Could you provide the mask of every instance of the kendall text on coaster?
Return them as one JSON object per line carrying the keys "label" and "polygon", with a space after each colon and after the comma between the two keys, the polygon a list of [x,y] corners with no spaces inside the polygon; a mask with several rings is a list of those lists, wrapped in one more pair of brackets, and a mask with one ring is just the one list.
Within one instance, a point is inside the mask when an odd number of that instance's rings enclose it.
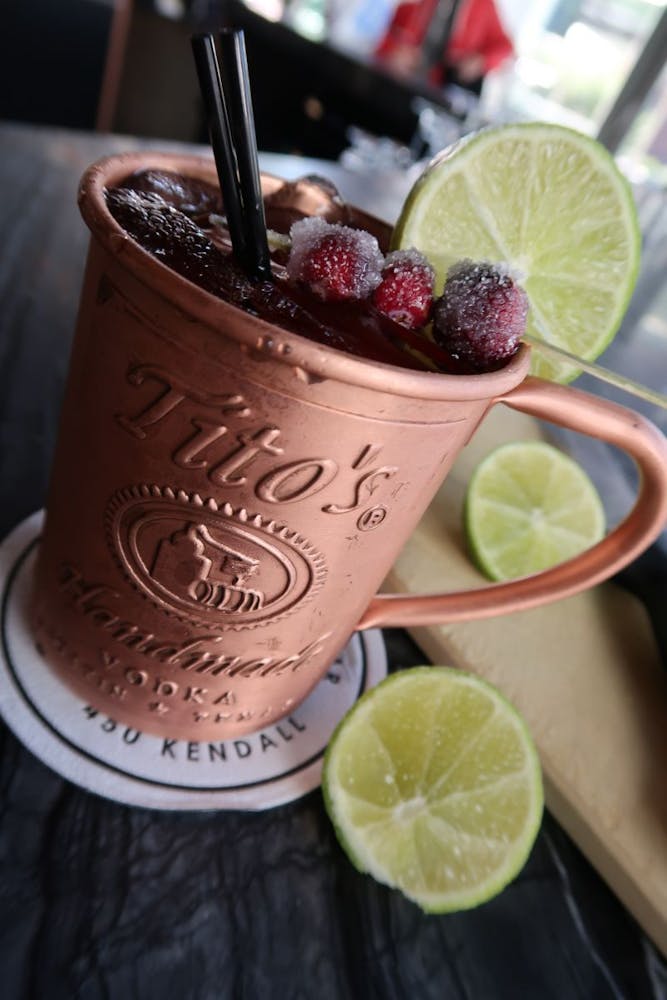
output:
{"label": "kendall text on coaster", "polygon": [[387,673],[386,653],[380,631],[357,632],[306,701],[283,719],[256,733],[225,741],[199,742],[160,738],[126,726],[87,705],[61,683],[37,651],[28,628],[26,610],[43,517],[41,510],[22,522],[0,545],[0,581],[2,588],[0,679],[0,712],[12,731],[38,758],[62,776],[88,790],[125,804],[172,810],[242,809],[261,810],[295,800],[319,785],[324,750],[336,724],[364,691],[378,683]]}

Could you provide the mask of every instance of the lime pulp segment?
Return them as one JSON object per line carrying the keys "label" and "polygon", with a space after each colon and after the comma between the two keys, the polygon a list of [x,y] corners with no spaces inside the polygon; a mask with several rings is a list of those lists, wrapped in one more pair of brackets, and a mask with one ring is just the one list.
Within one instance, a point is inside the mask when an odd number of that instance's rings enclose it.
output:
{"label": "lime pulp segment", "polygon": [[[611,155],[596,140],[559,125],[527,123],[484,129],[435,157],[412,188],[395,228],[392,243],[399,248],[415,247],[427,256],[436,271],[436,292],[441,293],[448,269],[458,260],[469,258],[507,266],[531,300],[527,333],[591,362],[608,344],[621,322],[634,287],[640,259],[640,234],[632,192]],[[579,373],[571,364],[548,359],[533,349],[533,374],[565,382]]]}
{"label": "lime pulp segment", "polygon": [[428,912],[447,912],[476,906],[495,895],[517,874],[529,854],[542,818],[543,798],[539,761],[532,740],[520,716],[495,688],[473,676],[452,668],[422,667],[398,672],[364,695],[339,725],[326,752],[323,776],[324,799],[341,843],[357,868],[398,889]]}
{"label": "lime pulp segment", "polygon": [[531,441],[504,445],[490,453],[474,471],[467,490],[464,515],[467,538],[476,564],[492,580],[513,579],[541,571],[575,556],[600,540],[605,532],[605,510],[596,489],[583,469],[567,455],[545,442]]}

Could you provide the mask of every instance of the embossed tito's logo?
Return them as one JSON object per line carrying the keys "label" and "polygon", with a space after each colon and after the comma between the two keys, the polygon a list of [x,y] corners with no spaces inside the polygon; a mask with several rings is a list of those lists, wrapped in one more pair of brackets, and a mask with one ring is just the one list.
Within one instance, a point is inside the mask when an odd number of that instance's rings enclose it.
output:
{"label": "embossed tito's logo", "polygon": [[[388,510],[384,506],[378,514],[377,505],[372,506],[367,517],[363,508],[380,488],[397,475],[398,467],[377,461],[383,447],[380,443],[365,443],[350,455],[347,469],[330,457],[316,456],[286,460],[279,427],[273,424],[238,427],[239,421],[249,421],[253,415],[243,395],[205,393],[155,365],[138,365],[127,372],[128,383],[141,391],[147,386],[151,395],[137,414],[116,413],[116,422],[132,437],[144,442],[162,431],[171,462],[181,473],[194,470],[205,475],[213,485],[227,490],[250,489],[261,502],[272,505],[292,504],[315,496],[330,487],[337,492],[328,502],[320,504],[320,510],[327,515],[344,515],[357,511],[360,530],[368,531],[382,523]],[[393,496],[410,485],[404,482],[394,489]],[[175,434],[169,444],[169,429]]]}
{"label": "embossed tito's logo", "polygon": [[198,495],[146,486],[140,486],[121,491],[113,498],[107,511],[107,529],[112,547],[129,578],[157,604],[189,621],[198,620],[216,628],[247,628],[282,617],[320,588],[325,575],[324,558],[306,539],[279,522],[256,515],[251,518],[243,508],[236,510],[228,504],[218,507],[214,500],[203,501]]}
{"label": "embossed tito's logo", "polygon": [[202,622],[217,630],[249,628],[282,618],[319,590],[327,573],[323,557],[309,540],[292,527],[282,509],[300,511],[299,504],[308,500],[309,519],[314,510],[326,520],[340,518],[345,525],[343,535],[348,548],[360,545],[362,536],[385,525],[399,496],[404,507],[411,483],[397,481],[398,466],[382,463],[383,443],[366,441],[336,449],[337,459],[321,452],[302,457],[285,455],[287,443],[279,426],[256,419],[248,400],[239,393],[211,393],[187,384],[183,379],[153,364],[140,364],[127,370],[127,381],[138,394],[136,408],[128,405],[114,415],[118,425],[137,441],[149,443],[154,455],[163,448],[164,466],[180,479],[195,471],[199,490],[204,476],[216,490],[224,488],[226,502],[242,493],[244,505],[255,497],[261,510],[280,508],[281,520],[179,489],[146,484],[131,485],[115,494],[107,510],[107,530],[110,544],[125,573],[158,607],[187,621]]}

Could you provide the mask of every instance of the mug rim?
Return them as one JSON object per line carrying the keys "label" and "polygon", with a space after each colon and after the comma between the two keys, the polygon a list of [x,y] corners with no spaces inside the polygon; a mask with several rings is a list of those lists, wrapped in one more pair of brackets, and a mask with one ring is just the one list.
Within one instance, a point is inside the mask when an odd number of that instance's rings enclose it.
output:
{"label": "mug rim", "polygon": [[[271,360],[308,373],[318,379],[333,379],[352,385],[399,395],[432,400],[490,399],[504,394],[521,382],[530,369],[530,346],[524,343],[506,365],[494,372],[466,375],[414,370],[356,356],[310,340],[253,315],[201,288],[173,270],[145,249],[127,233],[111,214],[106,206],[105,189],[119,183],[136,170],[152,168],[175,171],[218,184],[213,157],[146,150],[108,155],[90,165],[83,174],[78,189],[79,210],[92,235],[121,267],[180,311],[188,313],[220,336],[234,340],[246,349],[256,348],[259,339],[272,341],[277,349],[271,353]],[[377,226],[381,221],[353,205],[360,219],[366,218]],[[279,177],[262,172],[263,183],[283,182]],[[225,316],[233,319],[232,330],[225,325]],[[276,342],[276,329],[281,332]]]}

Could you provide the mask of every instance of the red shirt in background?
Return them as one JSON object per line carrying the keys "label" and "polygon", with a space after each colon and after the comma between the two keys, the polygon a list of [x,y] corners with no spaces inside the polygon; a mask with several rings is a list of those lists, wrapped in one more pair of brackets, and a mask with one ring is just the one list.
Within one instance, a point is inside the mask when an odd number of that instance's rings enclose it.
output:
{"label": "red shirt in background", "polygon": [[[454,67],[469,57],[479,57],[480,77],[497,67],[514,54],[513,44],[502,25],[493,0],[463,0],[456,15],[452,31],[443,58],[443,65],[436,67],[431,76],[432,82],[442,82],[448,64]],[[393,56],[402,50],[418,50],[424,40],[438,0],[417,0],[399,4],[385,33],[376,50],[376,55],[391,62]]]}

